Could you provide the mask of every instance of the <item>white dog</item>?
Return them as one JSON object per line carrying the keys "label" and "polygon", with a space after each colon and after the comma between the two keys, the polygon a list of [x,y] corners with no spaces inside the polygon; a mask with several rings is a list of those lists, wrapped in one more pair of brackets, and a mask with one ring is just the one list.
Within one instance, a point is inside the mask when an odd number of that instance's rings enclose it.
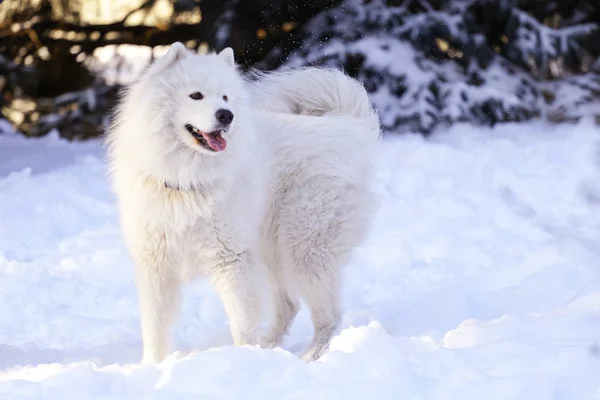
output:
{"label": "white dog", "polygon": [[[121,100],[108,136],[111,175],[119,205],[125,241],[135,263],[143,337],[143,362],[161,362],[168,353],[169,332],[176,315],[181,284],[199,275],[207,275],[220,296],[229,319],[234,345],[278,345],[299,309],[298,298],[304,299],[310,308],[315,336],[301,358],[315,361],[327,347],[342,317],[339,302],[341,269],[368,229],[374,203],[369,189],[376,145],[380,135],[379,121],[361,84],[338,71],[313,68],[261,76],[250,83],[237,70],[231,48],[205,55],[194,54],[179,43],[173,43],[166,55],[152,64],[138,81],[130,86]],[[275,318],[264,337],[259,328],[263,315],[260,298],[265,289],[273,290]]]}

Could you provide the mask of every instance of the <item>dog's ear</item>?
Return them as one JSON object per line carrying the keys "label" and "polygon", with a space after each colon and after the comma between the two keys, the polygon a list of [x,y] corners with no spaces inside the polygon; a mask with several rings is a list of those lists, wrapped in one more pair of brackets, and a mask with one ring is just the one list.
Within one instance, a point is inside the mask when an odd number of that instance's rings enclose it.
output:
{"label": "dog's ear", "polygon": [[174,42],[169,48],[166,54],[155,61],[152,70],[164,70],[170,67],[176,62],[189,56],[192,53],[180,42]]}
{"label": "dog's ear", "polygon": [[220,57],[227,62],[230,66],[234,67],[235,65],[234,53],[232,48],[231,47],[227,47],[217,54]]}

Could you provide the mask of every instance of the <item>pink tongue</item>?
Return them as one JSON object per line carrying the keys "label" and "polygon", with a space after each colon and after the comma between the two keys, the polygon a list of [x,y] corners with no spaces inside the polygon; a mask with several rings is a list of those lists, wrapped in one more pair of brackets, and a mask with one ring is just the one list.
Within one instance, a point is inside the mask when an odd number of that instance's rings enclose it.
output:
{"label": "pink tongue", "polygon": [[213,134],[209,133],[205,135],[204,136],[204,137],[211,148],[216,151],[221,151],[225,149],[227,144],[225,139],[219,134]]}

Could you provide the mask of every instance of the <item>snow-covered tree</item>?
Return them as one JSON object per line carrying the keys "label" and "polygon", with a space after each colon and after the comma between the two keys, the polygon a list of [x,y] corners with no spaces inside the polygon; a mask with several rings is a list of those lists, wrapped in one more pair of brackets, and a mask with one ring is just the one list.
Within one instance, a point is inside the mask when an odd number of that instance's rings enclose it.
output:
{"label": "snow-covered tree", "polygon": [[481,124],[525,120],[547,114],[556,119],[575,117],[585,111],[600,113],[600,107],[593,105],[600,92],[598,69],[593,62],[598,58],[600,38],[596,24],[590,22],[599,15],[598,10],[583,1],[570,1],[571,8],[565,11],[563,1],[546,2],[545,7],[537,7],[538,2],[510,0],[440,0],[370,1],[348,0],[338,7],[320,14],[302,28],[306,38],[289,56],[275,49],[262,65],[289,67],[303,65],[326,65],[340,67],[364,83],[380,113],[384,127],[398,131],[418,131],[426,134],[456,121],[469,121]]}

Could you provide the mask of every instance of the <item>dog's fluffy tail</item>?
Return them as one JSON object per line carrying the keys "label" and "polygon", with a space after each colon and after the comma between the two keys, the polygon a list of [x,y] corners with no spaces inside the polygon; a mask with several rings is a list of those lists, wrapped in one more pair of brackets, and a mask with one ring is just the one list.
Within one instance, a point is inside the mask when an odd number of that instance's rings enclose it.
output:
{"label": "dog's fluffy tail", "polygon": [[326,68],[309,67],[301,69],[263,74],[255,72],[256,81],[252,83],[253,101],[253,106],[265,111],[284,112],[305,115],[321,116],[330,115],[346,115],[368,120],[379,135],[379,120],[376,112],[371,105],[365,89],[361,83],[338,70]]}

